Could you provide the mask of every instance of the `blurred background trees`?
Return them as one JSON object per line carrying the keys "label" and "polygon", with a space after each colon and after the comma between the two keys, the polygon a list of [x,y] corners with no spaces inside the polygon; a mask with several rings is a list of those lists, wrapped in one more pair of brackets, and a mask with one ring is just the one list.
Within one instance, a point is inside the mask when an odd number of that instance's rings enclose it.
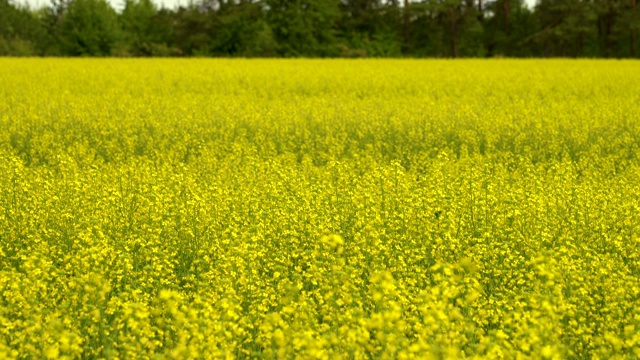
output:
{"label": "blurred background trees", "polygon": [[53,0],[50,5],[36,9],[8,0],[0,0],[0,55],[25,56],[169,56],[312,57],[586,57],[639,58],[640,54],[640,7],[637,0],[538,0],[532,8],[522,0],[191,0],[189,4],[172,9],[159,6],[151,0],[125,0],[118,12],[105,0]]}

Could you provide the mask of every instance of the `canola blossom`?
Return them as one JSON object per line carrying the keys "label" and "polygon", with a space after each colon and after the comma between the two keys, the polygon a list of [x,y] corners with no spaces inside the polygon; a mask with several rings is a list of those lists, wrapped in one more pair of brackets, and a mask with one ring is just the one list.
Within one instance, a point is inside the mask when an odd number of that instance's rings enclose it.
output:
{"label": "canola blossom", "polygon": [[212,359],[216,358],[339,359],[640,359],[640,65],[639,61],[509,60],[350,60],[0,59],[0,359]]}

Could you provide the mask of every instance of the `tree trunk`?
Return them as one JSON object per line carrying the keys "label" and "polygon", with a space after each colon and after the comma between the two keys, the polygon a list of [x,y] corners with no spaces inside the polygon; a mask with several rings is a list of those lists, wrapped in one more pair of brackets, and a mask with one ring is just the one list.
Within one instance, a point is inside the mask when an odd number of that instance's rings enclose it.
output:
{"label": "tree trunk", "polygon": [[409,0],[404,0],[403,17],[403,30],[404,44],[404,48],[405,52],[409,51],[410,44],[409,33],[409,24],[410,20],[409,7]]}
{"label": "tree trunk", "polygon": [[582,56],[583,55],[584,43],[584,35],[581,31],[579,34],[578,44],[578,48],[574,57]]}
{"label": "tree trunk", "polygon": [[505,33],[508,37],[509,32],[509,28],[510,24],[509,25],[510,9],[510,5],[509,0],[503,0],[504,15],[505,25]]}
{"label": "tree trunk", "polygon": [[473,12],[474,10],[474,4],[475,0],[465,0],[465,8],[464,14],[465,16],[468,14]]}
{"label": "tree trunk", "polygon": [[504,28],[506,40],[504,51],[505,49],[505,56],[509,56],[509,44],[510,22],[510,5],[509,0],[503,0],[504,14],[505,26],[505,30]]}
{"label": "tree trunk", "polygon": [[612,36],[613,36],[613,30],[614,18],[613,20],[614,14],[613,7],[611,3],[609,3],[609,13],[607,14],[606,23],[606,41],[607,57],[613,57],[614,55]]}
{"label": "tree trunk", "polygon": [[457,41],[456,37],[457,37],[456,31],[457,33],[457,26],[455,14],[455,8],[452,6],[450,10],[451,30],[451,45],[452,55],[453,59],[458,57],[458,52]]}
{"label": "tree trunk", "polygon": [[[632,59],[637,57],[637,49],[636,32],[635,27],[631,28],[630,37],[631,46],[630,50]],[[636,18],[635,14],[637,10],[637,0],[632,0],[632,22]],[[631,25],[633,26],[636,24]]]}

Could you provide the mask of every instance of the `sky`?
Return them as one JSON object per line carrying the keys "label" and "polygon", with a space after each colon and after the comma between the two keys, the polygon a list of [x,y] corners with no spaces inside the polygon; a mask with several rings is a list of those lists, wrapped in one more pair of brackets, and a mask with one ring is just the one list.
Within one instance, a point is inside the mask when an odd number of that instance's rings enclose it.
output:
{"label": "sky", "polygon": [[[159,7],[163,6],[167,8],[176,8],[181,5],[187,5],[190,0],[153,0]],[[17,2],[22,3],[26,3],[33,7],[37,8],[42,6],[51,4],[51,0],[16,0]],[[124,0],[106,0],[117,10],[123,9]],[[536,0],[524,0],[531,9],[535,4]]]}
{"label": "sky", "polygon": [[[189,0],[153,0],[154,3],[160,7],[162,5],[167,8],[175,8],[181,5],[186,5]],[[51,0],[14,0],[15,2],[23,4],[28,4],[33,7],[38,8],[47,5],[51,5]],[[122,9],[124,4],[124,0],[106,0],[117,10]]]}

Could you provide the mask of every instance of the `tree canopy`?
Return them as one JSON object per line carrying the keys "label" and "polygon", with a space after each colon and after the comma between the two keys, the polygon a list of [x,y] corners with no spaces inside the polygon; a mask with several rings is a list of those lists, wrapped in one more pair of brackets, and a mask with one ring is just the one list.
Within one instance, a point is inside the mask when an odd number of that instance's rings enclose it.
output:
{"label": "tree canopy", "polygon": [[151,0],[125,0],[122,11],[116,12],[106,0],[55,0],[48,6],[37,10],[18,5],[12,0],[0,0],[0,55],[25,56],[188,56],[297,57],[592,57],[638,58],[640,45],[640,11],[637,0],[539,0],[532,9],[521,0],[192,0],[189,5],[171,9],[156,6]]}

